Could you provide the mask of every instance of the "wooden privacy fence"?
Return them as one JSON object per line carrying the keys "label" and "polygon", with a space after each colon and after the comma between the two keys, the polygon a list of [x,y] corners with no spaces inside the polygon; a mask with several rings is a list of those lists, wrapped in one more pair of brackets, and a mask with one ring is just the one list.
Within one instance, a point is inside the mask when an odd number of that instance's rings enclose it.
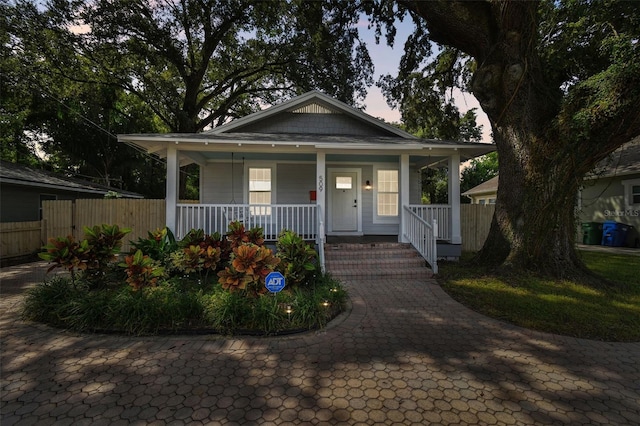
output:
{"label": "wooden privacy fence", "polygon": [[477,251],[481,249],[488,235],[496,205],[491,204],[487,205],[475,204],[461,204],[461,227],[462,251]]}
{"label": "wooden privacy fence", "polygon": [[0,258],[4,259],[21,256],[29,255],[39,251],[45,240],[41,223],[41,221],[26,221],[24,222],[10,222],[0,223]]}
{"label": "wooden privacy fence", "polygon": [[130,241],[135,241],[140,237],[146,238],[148,231],[152,231],[165,226],[165,200],[143,199],[80,199],[74,201],[43,201],[43,224],[46,240],[53,237],[72,235],[77,239],[84,238],[83,227],[106,224],[130,228],[133,230],[124,238],[122,251],[127,252],[131,249]]}

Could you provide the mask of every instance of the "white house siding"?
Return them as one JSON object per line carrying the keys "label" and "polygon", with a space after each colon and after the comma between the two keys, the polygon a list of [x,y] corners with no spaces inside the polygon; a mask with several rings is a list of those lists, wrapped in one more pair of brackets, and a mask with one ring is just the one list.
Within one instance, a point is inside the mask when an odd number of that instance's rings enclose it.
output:
{"label": "white house siding", "polygon": [[306,134],[341,135],[376,136],[380,136],[381,130],[374,128],[369,124],[365,124],[343,114],[308,114],[284,113],[277,116],[246,126],[242,127],[242,132],[273,133]]}
{"label": "white house siding", "polygon": [[[201,202],[207,204],[227,204],[233,201],[243,204],[246,196],[245,180],[242,175],[243,169],[241,164],[233,164],[234,181],[232,186],[231,174],[232,168],[230,162],[210,163],[201,169]],[[277,204],[305,204],[310,202],[309,191],[315,190],[315,177],[316,173],[315,164],[305,163],[275,163],[275,193]],[[399,223],[374,223],[374,190],[368,191],[362,188],[362,230],[365,235],[397,235],[399,228]],[[362,186],[368,180],[375,182],[373,165],[368,165],[348,163],[330,163],[327,168],[356,168],[361,169]],[[419,204],[421,199],[421,182],[418,168],[412,167],[410,173],[410,204]],[[400,167],[395,163],[379,163],[387,167]],[[230,193],[233,185],[234,194]]]}
{"label": "white house siding", "polygon": [[620,176],[622,177],[604,178],[600,178],[594,181],[586,181],[583,189],[581,193],[580,208],[580,222],[603,222],[608,220],[612,220],[634,226],[636,229],[640,229],[640,206],[636,205],[630,207],[625,205],[623,180],[633,179],[639,176]]}
{"label": "white house siding", "polygon": [[[234,201],[240,204],[244,202],[244,189],[243,168],[241,164],[237,163],[232,166],[231,163],[210,163],[201,169],[201,189],[200,202],[206,204],[228,204]],[[231,176],[232,174],[232,168],[234,177],[232,182]]]}
{"label": "white house siding", "polygon": [[309,191],[316,189],[315,179],[316,175],[315,164],[299,164],[281,163],[277,165],[276,176],[277,188],[276,188],[278,204],[304,204],[310,202]]}

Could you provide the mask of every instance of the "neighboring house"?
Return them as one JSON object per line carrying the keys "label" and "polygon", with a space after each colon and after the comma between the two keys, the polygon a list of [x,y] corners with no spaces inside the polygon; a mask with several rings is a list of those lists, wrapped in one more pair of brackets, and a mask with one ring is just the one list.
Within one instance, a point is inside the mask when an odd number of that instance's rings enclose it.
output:
{"label": "neighboring house", "polygon": [[471,204],[495,204],[497,196],[498,182],[498,175],[470,189],[461,194],[471,199]]}
{"label": "neighboring house", "polygon": [[636,246],[640,245],[640,238],[637,233],[640,228],[640,136],[616,150],[608,159],[601,162],[591,175],[586,178],[580,193],[578,206],[580,213],[579,217],[581,223],[592,222],[602,222],[611,220],[633,226],[636,232],[629,232],[628,245]]}
{"label": "neighboring house", "polygon": [[[167,160],[167,225],[180,238],[192,228],[203,228],[207,233],[226,231],[228,220],[243,220],[247,226],[262,226],[267,240],[274,240],[283,228],[292,229],[305,237],[323,243],[326,235],[397,235],[399,242],[415,239],[419,229],[432,228],[432,218],[438,219],[437,238],[453,245],[460,250],[459,162],[493,151],[495,146],[487,144],[420,139],[317,91],[312,91],[288,101],[205,132],[194,134],[137,134],[119,135],[119,141],[134,144]],[[420,206],[421,192],[420,169],[444,162],[450,172],[449,197],[453,202],[447,206]],[[178,166],[196,162],[200,167],[200,204],[178,204]]]}
{"label": "neighboring house", "polygon": [[[600,163],[590,175],[586,177],[578,197],[579,223],[578,235],[582,238],[581,223],[613,221],[632,226],[636,229],[628,233],[627,245],[640,246],[640,238],[638,232],[640,228],[640,137],[638,137],[618,149],[608,158]],[[463,193],[470,198],[474,204],[486,204],[495,203],[498,185],[498,176]]]}
{"label": "neighboring house", "polygon": [[72,200],[80,198],[102,198],[110,191],[114,191],[126,198],[143,198],[142,195],[95,184],[90,182],[72,178],[18,164],[0,161],[0,222],[17,222],[41,220],[42,202],[46,200]]}

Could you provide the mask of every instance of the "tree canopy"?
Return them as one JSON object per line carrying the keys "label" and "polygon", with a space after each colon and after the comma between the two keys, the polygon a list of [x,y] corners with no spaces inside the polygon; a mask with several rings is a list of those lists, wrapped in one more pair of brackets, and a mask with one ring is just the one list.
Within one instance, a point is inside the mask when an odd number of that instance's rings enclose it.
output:
{"label": "tree canopy", "polygon": [[[407,46],[395,87],[406,88],[416,80],[415,73],[428,80],[437,100],[446,100],[445,93],[453,86],[472,91],[489,117],[500,160],[500,181],[496,212],[491,231],[478,260],[487,264],[518,267],[558,275],[583,273],[584,269],[575,252],[575,198],[583,178],[597,163],[640,132],[640,8],[632,1],[548,0],[543,1],[453,1],[402,2],[398,8],[383,7],[387,2],[378,3],[382,27],[408,8],[414,20],[421,25],[411,41],[415,48]],[[395,101],[401,103],[412,102],[411,92],[388,91]],[[441,46],[438,54],[431,55],[434,42]]]}
{"label": "tree canopy", "polygon": [[12,30],[21,42],[18,47],[31,56],[40,59],[47,72],[67,80],[118,87],[142,100],[171,132],[195,132],[247,114],[278,99],[313,89],[319,89],[349,104],[364,97],[371,77],[372,65],[365,46],[358,39],[356,6],[338,5],[335,0],[308,1],[163,0],[155,2],[140,0],[49,0],[42,9],[37,1],[19,0],[14,8],[23,20],[12,25]]}
{"label": "tree canopy", "polygon": [[[3,158],[24,162],[36,162],[35,147],[28,134],[49,136],[38,147],[60,171],[97,177],[102,183],[124,183],[125,189],[136,190],[150,196],[162,196],[162,179],[149,171],[154,169],[152,160],[116,142],[114,134],[140,132],[196,132],[248,114],[282,99],[317,88],[353,106],[364,98],[373,70],[366,47],[358,38],[357,22],[359,18],[357,6],[333,0],[305,1],[164,0],[157,2],[118,0],[18,0],[12,5],[2,3],[2,16],[7,32],[3,32],[1,65],[3,70],[2,128]],[[132,163],[150,165],[135,168]],[[152,180],[143,183],[146,173]]]}

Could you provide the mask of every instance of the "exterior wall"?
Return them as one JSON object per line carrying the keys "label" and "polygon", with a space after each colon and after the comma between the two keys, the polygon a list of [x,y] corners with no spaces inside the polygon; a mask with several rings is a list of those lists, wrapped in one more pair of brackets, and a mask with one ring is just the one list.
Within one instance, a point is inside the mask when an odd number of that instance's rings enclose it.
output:
{"label": "exterior wall", "polygon": [[496,199],[498,194],[494,193],[490,193],[492,194],[485,194],[471,195],[471,204],[495,204]]}
{"label": "exterior wall", "polygon": [[[243,171],[242,163],[236,163],[232,165],[231,163],[210,163],[201,169],[201,181],[200,202],[206,204],[229,204],[233,202],[240,204],[244,202],[244,194]],[[233,171],[233,180],[232,177],[232,169]]]}
{"label": "exterior wall", "polygon": [[634,226],[637,230],[640,229],[640,205],[626,205],[625,201],[623,181],[627,180],[640,178],[640,175],[627,176],[608,178],[602,178],[592,181],[586,181],[583,190],[581,191],[580,210],[579,218],[580,222],[603,222],[608,220],[612,220]]}
{"label": "exterior wall", "polygon": [[242,132],[277,133],[313,134],[336,135],[380,136],[380,129],[373,128],[370,124],[362,123],[343,114],[311,114],[283,113],[276,116],[242,128]]}
{"label": "exterior wall", "polygon": [[[242,165],[236,163],[233,168],[234,180],[233,184],[234,194],[231,193],[231,163],[210,163],[201,169],[201,202],[207,204],[229,204],[234,197],[237,204],[245,203],[247,188],[247,183],[243,176]],[[310,202],[309,191],[315,190],[316,171],[315,164],[302,163],[279,163],[275,162],[275,196],[277,204],[305,204]],[[368,191],[362,188],[362,230],[365,235],[397,235],[399,231],[399,218],[397,223],[374,223],[374,189]],[[328,168],[356,168],[361,169],[362,186],[367,180],[375,182],[373,165],[333,162],[327,165]],[[410,173],[410,204],[421,204],[421,182],[419,168],[412,167]],[[384,163],[389,166],[399,167],[399,163]],[[246,167],[253,166],[254,162],[247,162]]]}
{"label": "exterior wall", "polygon": [[3,184],[0,193],[0,222],[40,221],[40,195],[54,196],[59,200],[73,200],[79,198],[102,198],[103,196],[99,194],[69,192],[52,189],[41,189],[19,185],[11,185]]}
{"label": "exterior wall", "polygon": [[2,222],[35,221],[40,219],[40,203],[39,192],[24,187],[8,186],[3,186],[0,195],[0,214]]}
{"label": "exterior wall", "polygon": [[309,191],[316,190],[316,173],[315,164],[297,164],[281,163],[277,165],[276,176],[277,190],[277,199],[279,204],[301,204],[310,203]]}

